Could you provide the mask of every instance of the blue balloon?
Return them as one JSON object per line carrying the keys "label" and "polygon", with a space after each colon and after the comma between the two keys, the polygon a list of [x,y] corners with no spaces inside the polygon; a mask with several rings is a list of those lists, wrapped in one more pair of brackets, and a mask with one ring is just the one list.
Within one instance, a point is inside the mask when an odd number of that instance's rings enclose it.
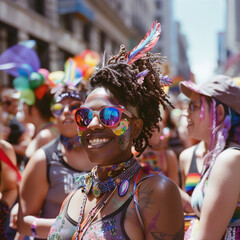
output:
{"label": "blue balloon", "polygon": [[28,64],[24,64],[26,63],[22,64],[20,65],[22,66],[18,67],[18,72],[20,76],[22,76],[29,77],[32,72],[34,71],[32,67]]}

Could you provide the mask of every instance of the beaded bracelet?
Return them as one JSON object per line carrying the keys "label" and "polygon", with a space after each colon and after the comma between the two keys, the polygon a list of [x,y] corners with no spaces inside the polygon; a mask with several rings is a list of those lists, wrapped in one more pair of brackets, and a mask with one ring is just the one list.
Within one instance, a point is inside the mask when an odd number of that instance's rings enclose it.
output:
{"label": "beaded bracelet", "polygon": [[36,216],[32,224],[31,225],[31,230],[32,236],[36,238],[41,238],[37,235],[36,230],[37,224],[39,220],[38,216],[37,218]]}

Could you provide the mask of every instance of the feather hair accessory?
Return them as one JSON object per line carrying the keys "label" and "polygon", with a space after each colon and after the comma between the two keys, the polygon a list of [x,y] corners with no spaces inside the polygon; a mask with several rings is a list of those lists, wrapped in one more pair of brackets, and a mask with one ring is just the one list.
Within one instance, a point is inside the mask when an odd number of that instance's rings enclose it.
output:
{"label": "feather hair accessory", "polygon": [[151,28],[149,31],[141,41],[134,49],[130,51],[126,54],[125,59],[126,63],[131,65],[131,64],[144,55],[154,47],[160,36],[161,32],[161,25],[157,21],[153,23]]}
{"label": "feather hair accessory", "polygon": [[147,73],[150,71],[146,69],[146,70],[143,71],[137,74],[136,79],[137,77],[137,81],[139,84],[143,84],[144,80],[144,78],[147,74]]}

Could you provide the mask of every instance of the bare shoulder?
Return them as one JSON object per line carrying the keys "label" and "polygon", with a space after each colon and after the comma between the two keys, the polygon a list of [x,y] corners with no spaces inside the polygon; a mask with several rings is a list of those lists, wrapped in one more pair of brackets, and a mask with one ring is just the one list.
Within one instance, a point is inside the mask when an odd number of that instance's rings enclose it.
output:
{"label": "bare shoulder", "polygon": [[6,141],[1,139],[0,142],[0,148],[6,153],[7,152],[14,151],[14,150],[11,144]]}
{"label": "bare shoulder", "polygon": [[52,131],[50,130],[52,129],[43,129],[45,130],[41,130],[36,137],[36,141],[38,148],[44,145],[52,140],[56,137],[55,133]]}
{"label": "bare shoulder", "polygon": [[184,150],[180,153],[179,158],[180,163],[184,163],[183,164],[187,162],[189,162],[192,157],[194,149],[196,145],[195,145],[193,146],[192,146]]}
{"label": "bare shoulder", "polygon": [[32,156],[29,160],[27,165],[24,171],[24,176],[26,173],[30,173],[34,175],[36,173],[45,172],[47,163],[46,162],[46,156],[44,151],[42,150],[44,149],[38,149]]}
{"label": "bare shoulder", "polygon": [[169,148],[169,149],[166,150],[167,154],[169,158],[176,158],[177,160],[177,155],[176,154],[173,150]]}
{"label": "bare shoulder", "polygon": [[184,222],[182,206],[180,194],[177,185],[170,179],[160,174],[156,174],[143,181],[139,188],[139,202],[140,210],[142,215],[145,228],[146,239],[183,239],[184,227]]}
{"label": "bare shoulder", "polygon": [[234,167],[240,166],[240,149],[230,148],[228,148],[218,155],[215,165],[219,165],[227,167],[232,167],[234,170]]}
{"label": "bare shoulder", "polygon": [[11,144],[4,140],[0,140],[0,147],[8,157],[15,165],[17,160],[16,159],[16,157],[15,152],[13,146]]}
{"label": "bare shoulder", "polygon": [[146,191],[147,188],[147,192],[153,191],[154,195],[159,197],[162,198],[168,197],[170,195],[174,194],[178,195],[179,193],[178,189],[175,183],[169,178],[159,173],[160,174],[154,174],[142,182],[141,186],[139,191],[142,192]]}

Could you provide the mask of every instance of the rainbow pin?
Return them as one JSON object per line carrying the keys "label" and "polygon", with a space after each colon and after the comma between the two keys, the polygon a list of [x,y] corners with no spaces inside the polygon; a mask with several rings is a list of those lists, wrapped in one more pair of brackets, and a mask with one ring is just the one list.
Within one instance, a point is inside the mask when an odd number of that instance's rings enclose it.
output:
{"label": "rainbow pin", "polygon": [[127,192],[129,187],[129,181],[127,180],[123,180],[120,185],[119,188],[118,192],[120,197],[124,196]]}

